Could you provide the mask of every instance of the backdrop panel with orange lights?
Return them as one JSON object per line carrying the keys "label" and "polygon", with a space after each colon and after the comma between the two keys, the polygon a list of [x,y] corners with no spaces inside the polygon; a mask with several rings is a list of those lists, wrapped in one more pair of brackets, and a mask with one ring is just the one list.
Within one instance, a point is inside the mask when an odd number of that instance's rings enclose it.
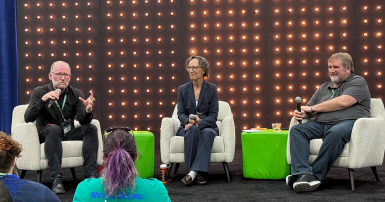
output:
{"label": "backdrop panel with orange lights", "polygon": [[384,2],[380,0],[364,1],[341,1],[243,0],[190,0],[186,1],[168,0],[144,1],[128,0],[105,0],[95,1],[55,0],[47,1],[17,0],[17,13],[19,62],[19,104],[27,104],[32,90],[37,86],[49,83],[48,75],[50,66],[54,61],[63,60],[70,64],[73,74],[70,84],[82,90],[87,97],[91,91],[97,100],[94,109],[94,117],[100,120],[102,129],[115,125],[129,126],[137,130],[150,130],[155,136],[156,148],[159,148],[160,123],[163,117],[170,117],[176,104],[178,86],[190,80],[184,66],[185,59],[194,54],[203,56],[210,62],[211,70],[208,81],[217,85],[219,99],[230,103],[235,121],[237,137],[237,148],[240,148],[240,130],[255,127],[271,127],[272,122],[281,122],[283,128],[287,128],[295,106],[294,98],[299,95],[305,105],[319,85],[329,80],[327,72],[327,60],[333,52],[347,52],[352,55],[355,63],[355,73],[367,79],[372,97],[382,98],[384,46]]}

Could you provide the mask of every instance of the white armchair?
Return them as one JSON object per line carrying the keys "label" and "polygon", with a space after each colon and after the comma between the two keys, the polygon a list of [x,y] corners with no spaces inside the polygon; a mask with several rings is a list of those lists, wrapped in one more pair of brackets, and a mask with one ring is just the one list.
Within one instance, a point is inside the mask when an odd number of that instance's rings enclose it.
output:
{"label": "white armchair", "polygon": [[[385,114],[383,102],[379,99],[373,98],[371,100],[371,118],[361,118],[356,121],[353,127],[350,141],[345,146],[341,154],[332,165],[334,167],[339,167],[348,168],[351,185],[351,189],[354,190],[354,169],[367,167],[371,167],[377,181],[380,181],[377,173],[376,166],[382,165],[384,156],[385,144]],[[309,164],[313,163],[317,156],[322,143],[322,139],[315,139],[310,141],[310,149]],[[291,165],[290,146],[289,141],[290,137],[288,137],[287,144],[287,162]],[[290,125],[290,128],[298,123],[292,118]],[[304,119],[303,123],[310,121],[310,119]]]}
{"label": "white armchair", "polygon": [[[23,149],[21,153],[21,157],[17,158],[16,163],[16,167],[22,171],[21,178],[23,178],[27,170],[37,170],[37,181],[41,183],[41,178],[42,170],[48,169],[48,161],[44,151],[45,143],[40,144],[39,137],[35,122],[26,123],[24,120],[24,114],[28,106],[29,105],[19,105],[14,108],[12,118],[11,134],[13,139],[20,143]],[[76,179],[74,168],[82,166],[84,161],[82,153],[82,147],[83,141],[63,141],[62,145],[63,147],[62,168],[71,168],[71,172],[74,179]],[[102,157],[102,139],[99,120],[93,119],[91,123],[97,127],[99,144],[98,148],[97,165],[102,165],[103,162]],[[75,121],[75,128],[80,126],[79,122]]]}
{"label": "white armchair", "polygon": [[[231,109],[228,103],[223,101],[219,101],[219,110],[217,122],[216,122],[219,129],[219,136],[215,137],[213,145],[211,152],[211,158],[210,162],[219,162],[223,164],[224,169],[227,176],[228,182],[230,182],[230,176],[227,163],[232,162],[234,158],[235,146],[235,133],[234,118],[233,120]],[[173,114],[171,118],[167,117],[163,118],[161,123],[160,144],[161,155],[161,159],[163,163],[171,163],[171,168],[173,163],[176,163],[174,174],[176,174],[180,163],[184,163],[184,137],[176,136],[177,131],[180,126],[180,122],[177,115],[177,107],[176,105]]]}

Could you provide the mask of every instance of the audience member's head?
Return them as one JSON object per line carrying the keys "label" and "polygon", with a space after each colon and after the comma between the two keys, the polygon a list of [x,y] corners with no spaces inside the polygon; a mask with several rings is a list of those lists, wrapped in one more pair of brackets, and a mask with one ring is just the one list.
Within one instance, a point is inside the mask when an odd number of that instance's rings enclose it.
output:
{"label": "audience member's head", "polygon": [[14,140],[13,141],[12,137],[1,131],[0,132],[0,173],[8,173],[15,162],[14,161],[15,157],[19,157],[22,150],[22,148],[20,144]]}
{"label": "audience member's head", "polygon": [[112,128],[108,130],[109,134],[104,141],[103,154],[104,159],[103,180],[103,184],[105,191],[107,195],[114,195],[120,190],[123,192],[129,189],[135,189],[135,179],[138,174],[134,162],[138,154],[137,151],[136,143],[133,137],[130,133],[131,129],[127,127],[118,127],[116,128]]}
{"label": "audience member's head", "polygon": [[0,202],[12,202],[12,197],[8,189],[4,183],[0,180]]}

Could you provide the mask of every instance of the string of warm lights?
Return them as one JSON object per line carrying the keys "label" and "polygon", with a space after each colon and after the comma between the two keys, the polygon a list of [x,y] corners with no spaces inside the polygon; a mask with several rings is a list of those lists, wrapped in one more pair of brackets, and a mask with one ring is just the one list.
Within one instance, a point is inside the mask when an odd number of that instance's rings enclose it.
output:
{"label": "string of warm lights", "polygon": [[96,117],[101,119],[102,127],[118,124],[131,126],[136,130],[146,130],[155,131],[159,129],[161,118],[170,116],[176,104],[177,87],[189,80],[183,66],[186,57],[195,54],[205,56],[211,64],[211,74],[208,81],[217,85],[220,99],[230,103],[237,126],[243,129],[254,127],[268,127],[271,122],[282,122],[284,127],[293,113],[295,96],[301,95],[303,104],[308,101],[315,90],[328,79],[326,64],[328,58],[332,53],[341,51],[350,53],[355,61],[356,74],[364,76],[369,84],[372,97],[382,98],[383,51],[383,2],[378,0],[365,2],[336,1],[327,3],[311,2],[300,4],[291,1],[219,0],[212,1],[202,0],[176,1],[172,0],[142,1],[129,0],[113,1],[108,0],[92,1],[43,1],[22,0],[18,2],[18,38],[20,74],[20,103],[26,103],[34,87],[48,83],[47,73],[53,61],[62,60],[71,63],[73,77],[70,84],[81,89],[85,92],[95,92],[98,103]]}

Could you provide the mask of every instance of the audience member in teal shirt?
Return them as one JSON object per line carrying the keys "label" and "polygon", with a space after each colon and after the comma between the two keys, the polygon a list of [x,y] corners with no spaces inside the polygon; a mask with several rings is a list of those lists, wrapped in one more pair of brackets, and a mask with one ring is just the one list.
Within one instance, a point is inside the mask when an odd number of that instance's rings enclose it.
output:
{"label": "audience member in teal shirt", "polygon": [[143,179],[139,177],[136,177],[135,184],[135,189],[132,193],[128,190],[124,192],[118,191],[116,195],[111,196],[107,196],[104,189],[102,182],[102,178],[92,179],[87,179],[81,182],[77,187],[73,201],[109,201],[116,201],[118,198],[118,201],[170,201],[167,191],[164,186],[162,182],[158,180],[153,178],[147,179]]}
{"label": "audience member in teal shirt", "polygon": [[160,201],[171,201],[169,197],[166,189],[162,182],[153,178],[147,179],[143,179],[137,176],[138,174],[134,162],[138,155],[138,153],[135,141],[133,137],[130,133],[131,129],[127,127],[120,127],[107,130],[109,134],[104,142],[103,153],[104,167],[102,171],[102,177],[94,179],[90,178],[83,181],[77,187],[73,200],[74,202],[81,201]]}

